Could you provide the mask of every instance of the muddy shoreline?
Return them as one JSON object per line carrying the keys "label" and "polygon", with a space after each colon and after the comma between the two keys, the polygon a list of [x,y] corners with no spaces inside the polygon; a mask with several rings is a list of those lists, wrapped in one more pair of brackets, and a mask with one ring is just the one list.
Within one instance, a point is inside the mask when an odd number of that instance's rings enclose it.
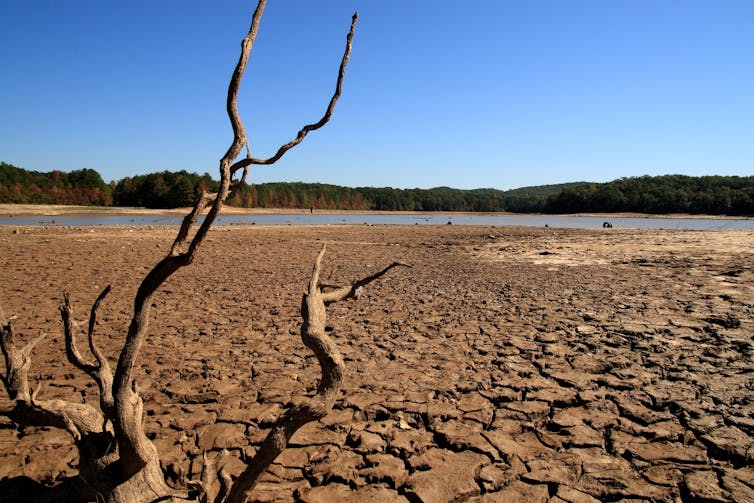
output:
{"label": "muddy shoreline", "polygon": [[[345,386],[333,412],[322,422],[307,426],[293,437],[293,446],[276,461],[255,494],[260,501],[450,501],[536,501],[556,503],[590,501],[754,501],[754,345],[754,231],[565,230],[561,229],[442,226],[226,226],[213,229],[195,262],[169,279],[155,300],[151,333],[140,357],[139,385],[145,404],[145,424],[169,472],[197,476],[204,450],[213,455],[229,448],[231,472],[239,473],[241,454],[250,455],[288,401],[313,392],[319,376],[316,361],[300,342],[298,307],[317,251],[327,243],[323,281],[336,284],[354,280],[397,260],[412,264],[367,287],[360,299],[332,306],[328,320],[348,366]],[[107,283],[114,286],[98,317],[97,340],[113,364],[127,327],[133,294],[145,272],[168,251],[175,229],[129,227],[0,229],[0,301],[25,339],[48,333],[32,354],[31,381],[40,385],[40,397],[97,403],[97,387],[65,360],[58,310],[64,290],[69,291],[82,326],[92,301]],[[8,496],[24,477],[49,485],[76,475],[74,450],[66,431],[29,428],[19,430],[0,417],[0,491]]]}
{"label": "muddy shoreline", "polygon": [[[116,216],[139,215],[184,215],[189,212],[190,208],[156,209],[137,207],[113,207],[57,205],[9,204],[0,204],[0,217],[27,216]],[[754,217],[717,215],[675,214],[647,214],[628,212],[621,213],[593,213],[561,214],[561,216],[594,216],[601,217],[670,218],[721,219],[754,219]],[[238,208],[225,205],[221,214],[230,215],[283,214],[305,214],[310,213],[310,209],[262,208]],[[405,211],[372,211],[350,210],[329,210],[317,209],[316,212],[322,214],[421,214],[429,212]],[[442,214],[505,215],[540,215],[536,213],[526,214],[503,212],[436,212]]]}

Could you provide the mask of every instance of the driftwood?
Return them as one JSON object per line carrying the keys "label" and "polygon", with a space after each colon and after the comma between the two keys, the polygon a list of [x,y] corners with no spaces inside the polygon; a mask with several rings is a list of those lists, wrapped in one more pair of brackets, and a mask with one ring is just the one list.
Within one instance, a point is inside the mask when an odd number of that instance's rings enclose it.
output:
{"label": "driftwood", "polygon": [[[5,374],[0,376],[13,406],[0,412],[20,426],[43,426],[63,428],[70,432],[79,451],[79,474],[97,499],[112,502],[182,501],[189,498],[189,493],[171,488],[166,482],[155,446],[145,434],[143,427],[143,406],[134,372],[140,351],[148,333],[153,299],[161,285],[176,271],[191,264],[227,198],[239,184],[245,181],[249,166],[256,164],[273,164],[304,139],[309,132],[319,129],[329,121],[341,93],[346,66],[350,56],[357,15],[353,16],[338,74],[335,90],[321,119],[302,128],[292,140],[282,146],[270,158],[255,158],[251,156],[245,129],[238,112],[237,101],[239,86],[255,40],[266,1],[259,0],[248,32],[241,44],[241,54],[230,81],[227,99],[227,111],[233,130],[233,140],[220,162],[220,183],[218,193],[212,194],[202,193],[190,213],[184,218],[169,252],[149,271],[137,290],[133,305],[133,312],[124,344],[113,373],[107,358],[96,345],[94,333],[98,309],[110,290],[109,286],[103,290],[91,308],[86,336],[93,361],[86,360],[77,347],[78,327],[74,320],[72,302],[66,293],[60,311],[64,327],[67,359],[77,368],[92,378],[99,389],[99,407],[60,400],[39,400],[31,390],[28,377],[32,350],[45,336],[41,335],[21,347],[13,328],[13,320],[0,309],[0,342],[5,362]],[[333,341],[325,332],[325,306],[333,302],[356,296],[359,288],[378,278],[398,264],[394,263],[377,273],[355,282],[351,285],[323,292],[319,280],[324,247],[316,260],[309,287],[302,300],[302,340],[316,355],[322,368],[322,379],[316,395],[291,408],[280,418],[259,450],[238,479],[232,480],[220,465],[205,457],[202,480],[192,482],[193,487],[201,489],[200,501],[244,502],[259,476],[285,447],[292,434],[303,424],[323,417],[331,408],[340,388],[343,374],[343,361]],[[192,234],[198,218],[206,209],[208,214]],[[246,157],[237,161],[245,147]],[[233,178],[240,171],[240,179]]]}
{"label": "driftwood", "polygon": [[301,332],[302,341],[316,356],[321,368],[322,376],[315,396],[294,405],[279,418],[245,470],[234,483],[227,501],[235,503],[244,502],[259,478],[279,454],[286,448],[291,437],[297,430],[307,423],[324,418],[331,410],[341,388],[345,366],[341,355],[335,343],[326,332],[326,305],[346,299],[356,297],[360,288],[382,276],[394,267],[406,264],[394,262],[377,273],[330,292],[323,293],[319,283],[322,259],[327,247],[323,246],[316,259],[307,291],[302,295],[301,312],[302,321]]}

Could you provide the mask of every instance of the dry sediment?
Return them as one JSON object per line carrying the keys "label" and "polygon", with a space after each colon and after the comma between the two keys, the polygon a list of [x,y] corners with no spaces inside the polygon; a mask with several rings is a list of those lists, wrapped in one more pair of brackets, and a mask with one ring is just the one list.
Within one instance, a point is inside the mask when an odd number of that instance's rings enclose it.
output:
{"label": "dry sediment", "polygon": [[[320,245],[329,244],[322,281],[341,285],[396,260],[412,264],[367,287],[358,302],[332,305],[328,320],[348,366],[343,392],[330,416],[299,431],[256,489],[258,501],[536,501],[557,503],[599,501],[754,501],[754,343],[753,231],[562,230],[558,229],[397,226],[254,227],[221,227],[212,232],[195,263],[170,278],[156,299],[150,338],[142,353],[139,385],[145,403],[146,425],[169,473],[197,476],[204,452],[230,451],[229,471],[237,473],[244,467],[238,458],[251,455],[288,401],[316,391],[317,361],[300,342],[298,306]],[[174,228],[22,228],[0,227],[0,299],[20,334],[33,338],[43,329],[49,336],[35,348],[30,378],[41,385],[40,397],[97,402],[96,386],[65,360],[58,310],[63,290],[69,291],[80,320],[106,283],[115,287],[100,311],[97,333],[102,348],[114,361],[126,330],[134,291],[141,278],[170,245]],[[26,477],[50,485],[76,475],[74,449],[65,431],[28,428],[18,430],[0,418],[0,494],[9,495],[30,484]]]}

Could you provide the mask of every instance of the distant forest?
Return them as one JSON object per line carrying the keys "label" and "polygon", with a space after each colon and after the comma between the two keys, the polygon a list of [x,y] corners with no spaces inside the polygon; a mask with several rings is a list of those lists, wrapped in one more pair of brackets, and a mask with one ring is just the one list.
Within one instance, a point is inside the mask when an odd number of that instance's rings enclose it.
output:
{"label": "distant forest", "polygon": [[[362,187],[352,188],[326,184],[293,182],[243,184],[227,204],[242,207],[405,211],[444,211],[550,213],[603,212],[676,213],[735,215],[754,215],[754,177],[665,175],[624,178],[605,183],[580,182],[529,187],[505,191],[490,189],[463,190],[446,187],[427,189],[405,189]],[[0,203],[65,204],[112,206],[138,206],[150,208],[190,207],[201,190],[216,191],[218,184],[209,174],[200,175],[184,171],[174,172],[166,171],[124,178],[116,182],[105,183],[96,169],[82,169],[67,173],[60,171],[42,172],[30,171],[2,162],[0,166]]]}

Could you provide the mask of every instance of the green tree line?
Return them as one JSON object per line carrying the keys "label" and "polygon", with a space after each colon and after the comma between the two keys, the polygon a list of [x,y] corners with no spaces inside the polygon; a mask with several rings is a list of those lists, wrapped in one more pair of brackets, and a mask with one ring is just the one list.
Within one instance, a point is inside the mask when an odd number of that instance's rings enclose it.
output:
{"label": "green tree line", "polygon": [[[429,189],[398,189],[387,187],[344,187],[330,184],[291,182],[248,184],[240,186],[228,203],[240,207],[405,211],[444,211],[544,213],[615,212],[754,215],[754,177],[720,176],[693,177],[680,175],[623,178],[605,183],[578,182],[563,184],[535,186],[503,191],[489,188],[469,190],[440,187]],[[125,178],[106,184],[94,169],[83,169],[66,173],[59,171],[44,173],[25,170],[3,162],[0,166],[0,203],[32,203],[137,206],[152,208],[190,207],[202,190],[216,192],[218,183],[208,174],[200,175],[183,170],[177,172],[165,171]]]}
{"label": "green tree line", "polygon": [[745,177],[729,176],[713,176],[693,177],[681,175],[666,175],[664,176],[624,178],[601,184],[586,184],[576,187],[568,188],[548,197],[541,211],[548,213],[604,212],[677,213],[741,215],[754,215],[754,176]]}
{"label": "green tree line", "polygon": [[57,170],[45,173],[36,171],[28,171],[1,161],[0,166],[0,202],[5,203],[28,204],[48,204],[93,205],[108,206],[112,204],[111,187],[102,180],[99,173],[92,169],[84,169],[72,171],[68,173]]}
{"label": "green tree line", "polygon": [[182,170],[177,172],[166,171],[124,178],[112,185],[113,204],[117,206],[145,207],[150,208],[175,208],[192,206],[195,202],[198,195],[202,190],[209,192],[216,192],[219,187],[219,182],[213,180],[209,174],[200,175]]}

